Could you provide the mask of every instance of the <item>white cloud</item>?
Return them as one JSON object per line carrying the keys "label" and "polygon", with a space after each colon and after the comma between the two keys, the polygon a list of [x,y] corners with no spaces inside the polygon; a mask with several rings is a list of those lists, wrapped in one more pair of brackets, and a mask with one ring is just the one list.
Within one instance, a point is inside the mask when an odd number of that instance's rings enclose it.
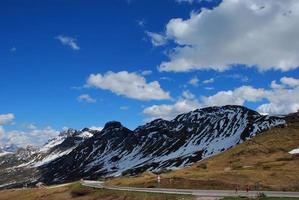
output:
{"label": "white cloud", "polygon": [[146,23],[145,20],[141,19],[142,20],[136,20],[137,25],[141,27],[144,27]]}
{"label": "white cloud", "polygon": [[287,114],[289,113],[296,112],[299,107],[299,87],[291,88],[293,89],[281,88],[279,87],[268,90],[261,88],[255,88],[251,86],[243,86],[235,89],[236,90],[221,91],[211,96],[201,98],[201,106],[205,107],[208,106],[221,106],[230,104],[237,105],[243,105],[247,102],[254,102],[259,103],[263,100],[267,101],[267,103],[263,103],[256,108],[258,112],[273,115]]}
{"label": "white cloud", "polygon": [[247,82],[251,79],[248,78],[248,76],[241,74],[235,73],[237,74],[224,75],[224,77],[229,78],[237,79],[243,82]]}
{"label": "white cloud", "polygon": [[145,76],[150,75],[153,73],[151,70],[145,70],[141,72],[141,75]]}
{"label": "white cloud", "polygon": [[292,89],[278,89],[271,91],[269,91],[266,98],[269,102],[264,104],[260,105],[257,110],[262,113],[275,114],[286,114],[290,113],[295,112],[299,109],[299,87]]}
{"label": "white cloud", "polygon": [[164,76],[159,79],[163,80],[168,81],[170,82],[174,80],[173,79],[169,77]]}
{"label": "white cloud", "polygon": [[203,89],[208,90],[214,90],[216,88],[212,87],[206,87]]}
{"label": "white cloud", "polygon": [[292,87],[296,87],[299,86],[299,79],[297,79],[290,77],[282,77],[280,80],[282,84]]}
{"label": "white cloud", "polygon": [[219,5],[211,10],[202,8],[201,12],[191,14],[190,18],[186,19],[178,18],[171,19],[166,26],[166,30],[165,37],[174,41],[178,44],[168,55],[170,60],[162,62],[159,67],[159,71],[184,71],[210,69],[219,71],[223,71],[228,69],[236,64],[244,64],[250,67],[256,67],[261,71],[273,69],[285,71],[297,68],[299,67],[299,56],[298,58],[299,46],[298,42],[299,28],[298,24],[299,16],[299,0],[293,0],[278,1],[268,0],[249,0],[245,1],[239,0],[223,0]]}
{"label": "white cloud", "polygon": [[213,83],[214,82],[214,78],[209,78],[211,79],[204,80],[203,83],[206,84]]}
{"label": "white cloud", "polygon": [[182,96],[186,99],[194,99],[195,97],[195,95],[188,90],[184,90],[182,94]]}
{"label": "white cloud", "polygon": [[210,96],[203,96],[201,99],[201,104],[203,107],[210,106],[222,106],[231,104],[232,105],[244,105],[245,101],[256,102],[261,100],[265,97],[266,93],[267,92],[263,89],[257,89],[250,86],[242,86],[234,90],[222,91],[218,92],[214,95]]}
{"label": "white cloud", "polygon": [[31,123],[26,123],[22,125],[24,126],[22,127],[29,129],[33,129],[31,130],[36,129],[38,128],[33,124]]}
{"label": "white cloud", "polygon": [[22,124],[21,126],[26,129],[25,131],[19,130],[17,130],[5,131],[2,125],[6,125],[12,122],[15,118],[14,114],[10,113],[8,114],[4,114],[0,115],[0,144],[15,144],[18,146],[36,145],[39,146],[43,144],[49,140],[49,139],[54,137],[58,135],[60,133],[59,132],[48,126],[43,128],[38,128],[33,124]]}
{"label": "white cloud", "polygon": [[273,80],[270,85],[271,88],[274,89],[280,89],[284,88],[284,86],[280,84],[279,84],[274,80]]}
{"label": "white cloud", "polygon": [[201,107],[200,106],[198,101],[193,99],[180,99],[173,104],[169,104],[155,105],[148,107],[143,110],[142,114],[146,116],[146,121],[149,121],[154,119],[161,118],[169,120],[175,117],[179,114],[191,111],[196,109],[197,108]]}
{"label": "white cloud", "polygon": [[3,125],[5,125],[11,123],[15,117],[14,114],[10,113],[6,114],[0,114],[0,126]]}
{"label": "white cloud", "polygon": [[103,127],[93,126],[92,126],[88,129],[100,131],[104,128]]}
{"label": "white cloud", "polygon": [[299,79],[297,79],[290,77],[282,77],[280,80],[281,83],[278,83],[274,80],[272,81],[270,86],[272,87],[270,88],[277,89],[282,89],[287,87],[294,88],[299,86]]}
{"label": "white cloud", "polygon": [[[169,104],[155,105],[148,107],[143,110],[143,114],[147,117],[145,118],[151,120],[157,118],[171,119],[178,114],[190,111],[199,108],[213,106],[236,105],[243,105],[247,102],[261,103],[256,109],[256,110],[261,113],[273,115],[277,115],[286,114],[290,113],[295,112],[299,109],[299,86],[294,86],[293,88],[277,87],[271,87],[271,89],[257,88],[250,86],[242,86],[232,90],[220,91],[213,95],[209,96],[203,96],[198,99],[192,98],[185,98],[189,96],[183,93],[183,99],[180,99],[173,104]],[[289,79],[293,85],[294,81],[293,79]],[[282,84],[278,84],[275,82],[278,85],[285,86]],[[282,78],[281,81],[286,80]],[[263,103],[264,100],[267,103]]]}
{"label": "white cloud", "polygon": [[189,84],[194,86],[198,86],[199,79],[195,76],[191,78],[188,82]]}
{"label": "white cloud", "polygon": [[77,96],[77,100],[80,102],[91,103],[96,103],[96,99],[92,98],[89,94],[82,94],[78,97]]}
{"label": "white cloud", "polygon": [[18,146],[22,146],[24,147],[28,145],[40,146],[42,145],[50,139],[58,135],[60,131],[57,131],[50,127],[44,127],[46,128],[38,129],[32,129],[27,131],[23,131],[15,130],[5,132],[0,141],[0,143],[7,144],[15,144]]}
{"label": "white cloud", "polygon": [[299,109],[299,85],[298,83],[299,79],[297,79],[290,77],[282,77],[280,80],[281,83],[276,83],[276,81],[271,81],[271,86],[272,90],[267,91],[267,93],[265,97],[268,101],[268,103],[263,104],[258,107],[258,111],[262,113],[277,114],[286,114],[290,113],[295,112]]}
{"label": "white cloud", "polygon": [[68,46],[74,50],[80,50],[80,48],[77,43],[75,38],[74,38],[67,36],[60,35],[54,38],[58,40],[62,43],[62,44]]}
{"label": "white cloud", "polygon": [[114,72],[110,71],[104,74],[92,74],[88,77],[87,82],[87,86],[92,87],[108,90],[118,95],[120,95],[135,99],[144,100],[155,100],[170,99],[169,92],[165,92],[160,86],[159,82],[155,81],[147,83],[144,77],[135,73],[130,73],[126,71]]}
{"label": "white cloud", "polygon": [[150,38],[151,42],[154,46],[161,46],[166,44],[167,43],[167,39],[164,35],[157,33],[146,31],[145,30],[146,35]]}

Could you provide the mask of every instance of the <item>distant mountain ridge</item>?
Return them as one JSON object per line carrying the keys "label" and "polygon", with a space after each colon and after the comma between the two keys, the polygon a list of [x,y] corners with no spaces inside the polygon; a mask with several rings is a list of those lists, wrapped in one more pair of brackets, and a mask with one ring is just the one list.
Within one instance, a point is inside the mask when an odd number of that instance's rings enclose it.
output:
{"label": "distant mountain ridge", "polygon": [[10,144],[6,145],[0,146],[0,153],[3,152],[15,153],[19,148],[17,145],[13,144]]}
{"label": "distant mountain ridge", "polygon": [[[116,176],[128,174],[133,175],[147,170],[155,172],[174,169],[181,168],[203,159],[209,157],[226,150],[272,127],[284,125],[285,121],[283,117],[265,116],[261,115],[257,112],[241,106],[234,106],[230,105],[221,107],[211,107],[195,110],[191,112],[179,115],[172,120],[157,119],[144,125],[138,127],[132,131],[125,127],[119,122],[113,121],[107,123],[101,131],[86,129],[79,131],[71,129],[66,132],[61,133],[58,137],[50,141],[36,153],[23,163],[4,168],[4,170],[12,170],[11,175],[14,171],[23,170],[36,169],[36,181],[41,181],[48,184],[59,183],[76,180],[83,178],[95,179],[99,177]],[[2,164],[0,158],[0,169]]]}

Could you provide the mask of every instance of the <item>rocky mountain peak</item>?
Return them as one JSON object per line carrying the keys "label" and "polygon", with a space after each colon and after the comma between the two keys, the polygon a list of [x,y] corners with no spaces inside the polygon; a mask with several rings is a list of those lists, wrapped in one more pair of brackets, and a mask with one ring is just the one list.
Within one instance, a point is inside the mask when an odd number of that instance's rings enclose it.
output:
{"label": "rocky mountain peak", "polygon": [[124,126],[120,123],[122,122],[114,121],[109,121],[111,122],[107,122],[105,125],[103,130],[112,129],[118,128],[122,128]]}
{"label": "rocky mountain peak", "polygon": [[69,137],[74,135],[74,133],[75,135],[77,131],[75,129],[69,128],[65,130],[64,130],[61,132],[60,132],[59,136],[64,136]]}

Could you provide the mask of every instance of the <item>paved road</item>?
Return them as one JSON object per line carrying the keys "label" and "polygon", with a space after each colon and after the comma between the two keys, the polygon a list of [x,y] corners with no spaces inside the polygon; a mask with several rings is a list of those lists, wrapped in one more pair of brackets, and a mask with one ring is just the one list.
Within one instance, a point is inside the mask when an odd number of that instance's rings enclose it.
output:
{"label": "paved road", "polygon": [[47,186],[45,187],[49,189],[56,188],[67,186],[73,184],[71,183],[64,183],[66,184],[62,184],[50,186]]}
{"label": "paved road", "polygon": [[[235,191],[229,190],[205,190],[183,189],[177,189],[155,188],[147,188],[125,187],[117,187],[115,186],[111,187],[103,186],[103,182],[97,181],[91,181],[85,180],[80,183],[85,186],[97,188],[102,188],[114,190],[132,191],[137,192],[148,192],[155,193],[176,194],[184,194],[197,196],[210,197],[215,197],[236,196],[246,196],[253,197],[257,195],[258,191],[249,191],[248,193],[245,191],[240,191],[236,193]],[[263,192],[265,194],[269,197],[299,197],[299,192],[293,192],[273,191],[260,191],[258,192]]]}

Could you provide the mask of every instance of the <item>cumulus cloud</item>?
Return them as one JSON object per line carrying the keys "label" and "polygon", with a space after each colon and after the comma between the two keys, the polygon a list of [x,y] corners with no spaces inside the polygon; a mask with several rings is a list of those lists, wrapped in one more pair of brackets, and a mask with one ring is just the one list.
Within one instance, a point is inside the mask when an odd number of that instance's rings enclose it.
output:
{"label": "cumulus cloud", "polygon": [[39,128],[29,130],[27,131],[14,130],[5,132],[2,136],[0,143],[5,144],[17,144],[15,145],[20,146],[24,147],[28,145],[40,146],[47,142],[49,139],[54,137],[58,135],[60,131],[55,130],[51,127],[44,127],[46,128],[37,129]]}
{"label": "cumulus cloud", "polygon": [[96,103],[96,99],[92,98],[89,94],[81,94],[78,98],[77,96],[77,101],[81,102],[90,103]]}
{"label": "cumulus cloud", "polygon": [[142,114],[146,117],[144,121],[149,121],[154,119],[161,118],[169,120],[175,117],[179,114],[191,111],[195,109],[200,107],[200,103],[195,97],[195,95],[188,90],[186,90],[182,92],[182,94],[174,104],[167,104],[155,105],[147,107],[142,111]]}
{"label": "cumulus cloud", "polygon": [[242,86],[234,90],[222,91],[218,92],[214,95],[210,96],[205,96],[201,98],[201,102],[202,106],[206,107],[207,106],[222,106],[230,104],[237,105],[244,105],[245,101],[256,102],[261,100],[266,96],[267,92],[263,89],[257,89],[251,86]]}
{"label": "cumulus cloud", "polygon": [[133,99],[144,100],[155,100],[170,99],[169,92],[165,92],[160,86],[159,82],[155,81],[147,83],[144,77],[138,74],[134,73],[130,73],[126,71],[116,72],[110,71],[104,74],[92,74],[88,77],[86,86],[93,87],[102,89],[109,90],[115,94],[125,96]]}
{"label": "cumulus cloud", "polygon": [[280,80],[282,84],[292,87],[296,87],[299,86],[299,79],[297,79],[290,77],[282,77]]}
{"label": "cumulus cloud", "polygon": [[153,32],[145,31],[146,35],[150,38],[151,42],[154,46],[161,46],[166,44],[167,43],[167,39],[164,35],[157,33]]}
{"label": "cumulus cloud", "polygon": [[0,126],[3,125],[5,125],[11,123],[15,117],[14,114],[10,113],[6,114],[0,114]]}
{"label": "cumulus cloud", "polygon": [[286,114],[290,113],[295,112],[299,109],[299,79],[297,79],[290,77],[282,77],[280,80],[280,84],[275,81],[271,81],[271,86],[272,90],[267,91],[267,93],[265,97],[268,101],[268,103],[263,104],[258,107],[258,111],[262,113],[277,114]]}
{"label": "cumulus cloud", "polygon": [[262,71],[273,69],[284,71],[294,69],[299,67],[299,56],[298,58],[299,47],[298,43],[299,27],[297,24],[299,19],[299,2],[295,0],[276,1],[270,0],[250,0],[246,1],[238,0],[223,0],[218,7],[211,9],[202,9],[201,12],[192,12],[188,19],[174,18],[167,23],[166,28],[165,37],[173,41],[178,44],[168,55],[170,59],[161,63],[159,67],[159,71],[173,71],[180,72],[184,71],[210,69],[221,71],[226,70],[238,64],[244,64],[250,67],[256,67]]}
{"label": "cumulus cloud", "polygon": [[262,113],[273,114],[279,115],[280,114],[286,114],[290,113],[295,112],[299,109],[299,87],[292,89],[278,89],[271,91],[269,91],[266,98],[269,102],[264,104],[260,105],[257,110]]}
{"label": "cumulus cloud", "polygon": [[155,105],[145,108],[142,113],[147,118],[144,120],[148,121],[159,118],[161,118],[169,120],[173,118],[179,114],[191,111],[196,109],[200,107],[200,105],[198,101],[193,99],[180,99],[173,104],[169,104]]}
{"label": "cumulus cloud", "polygon": [[297,79],[290,77],[283,77],[280,79],[280,83],[276,83],[278,82],[275,80],[272,81],[270,86],[272,87],[270,88],[277,89],[282,89],[287,87],[292,88],[298,87],[299,85],[299,79]]}
{"label": "cumulus cloud", "polygon": [[262,99],[268,103],[263,103],[256,108],[260,113],[263,113],[273,115],[287,114],[292,112],[296,112],[299,107],[299,87],[291,88],[278,88],[278,87],[270,89],[259,88],[255,88],[251,86],[243,86],[233,90],[223,91],[218,92],[214,95],[210,96],[205,96],[201,98],[201,107],[212,106],[221,106],[230,104],[237,105],[243,105],[247,102],[258,102],[256,103],[262,102]]}
{"label": "cumulus cloud", "polygon": [[59,40],[61,43],[62,44],[66,46],[68,46],[74,50],[80,50],[80,48],[77,43],[76,39],[68,36],[58,35],[60,36],[55,37],[55,39]]}
{"label": "cumulus cloud", "polygon": [[[243,105],[247,102],[251,102],[260,103],[256,110],[261,113],[273,115],[277,115],[286,114],[290,113],[295,112],[299,109],[299,86],[288,87],[282,83],[285,79],[281,77],[281,83],[275,83],[281,87],[272,87],[269,89],[260,88],[256,88],[251,86],[243,86],[233,89],[235,90],[220,91],[210,96],[202,96],[198,99],[194,98],[186,98],[189,96],[183,93],[183,99],[181,98],[173,104],[169,104],[155,105],[148,107],[143,110],[143,113],[146,117],[146,119],[153,119],[158,118],[171,119],[178,114],[186,112],[193,110],[197,108],[201,108],[211,106],[238,105]],[[295,83],[296,79],[292,78],[287,80],[292,80],[291,83]]]}
{"label": "cumulus cloud", "polygon": [[26,130],[5,130],[2,125],[7,125],[13,121],[15,117],[14,114],[10,113],[8,114],[4,114],[0,115],[0,144],[15,144],[18,146],[22,146],[24,147],[28,145],[33,145],[38,146],[42,145],[50,139],[58,135],[59,133],[58,131],[49,126],[43,128],[39,128],[37,127],[33,124],[21,124],[21,127]]}
{"label": "cumulus cloud", "polygon": [[195,76],[191,78],[188,82],[189,84],[194,86],[198,86],[199,78],[198,80],[197,76]]}

